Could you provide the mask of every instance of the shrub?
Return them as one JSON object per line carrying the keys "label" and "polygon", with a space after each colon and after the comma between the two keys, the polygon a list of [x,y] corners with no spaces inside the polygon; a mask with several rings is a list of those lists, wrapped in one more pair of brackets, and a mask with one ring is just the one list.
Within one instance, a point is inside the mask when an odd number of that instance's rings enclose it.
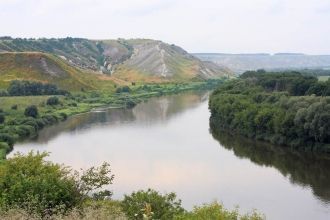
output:
{"label": "shrub", "polygon": [[4,123],[5,119],[5,118],[4,114],[1,114],[0,112],[0,124]]}
{"label": "shrub", "polygon": [[46,124],[44,120],[41,118],[37,119],[36,118],[36,122],[37,124],[39,129],[43,128]]}
{"label": "shrub", "polygon": [[60,115],[62,118],[62,120],[66,120],[68,116],[67,115],[66,113],[62,112],[61,111]]}
{"label": "shrub", "polygon": [[27,137],[31,135],[34,135],[36,133],[36,129],[32,126],[28,125],[18,125],[20,126],[16,126],[16,132],[19,136],[20,138]]}
{"label": "shrub", "polygon": [[77,107],[78,106],[76,102],[71,102],[73,103],[69,103],[68,105],[73,107]]}
{"label": "shrub", "polygon": [[181,200],[176,200],[176,193],[171,193],[163,195],[156,191],[151,189],[146,190],[148,191],[140,191],[134,192],[130,195],[125,195],[122,204],[122,209],[129,219],[144,219],[142,218],[151,219],[162,219],[166,220],[175,218],[173,217],[180,214],[185,210],[181,206]]}
{"label": "shrub", "polygon": [[5,142],[0,142],[0,163],[1,161],[1,160],[5,159],[7,154],[8,153],[12,150],[12,146],[9,146],[9,144]]}
{"label": "shrub", "polygon": [[56,123],[57,121],[58,123],[58,119],[56,115],[49,114],[47,115],[42,116],[42,118],[45,123],[45,125],[51,125]]}
{"label": "shrub", "polygon": [[36,106],[34,105],[30,105],[32,106],[28,106],[25,110],[24,115],[28,117],[31,117],[36,118],[38,115],[38,110]]}
{"label": "shrub", "polygon": [[0,164],[0,191],[5,193],[0,193],[0,210],[19,209],[44,217],[56,213],[64,213],[75,207],[80,206],[88,197],[89,193],[104,186],[112,183],[114,175],[110,175],[111,172],[107,163],[97,168],[92,167],[80,175],[71,173],[70,169],[61,165],[48,162],[43,159],[49,154],[43,153],[35,153],[31,152],[27,155],[17,154]]}
{"label": "shrub", "polygon": [[127,86],[123,86],[125,87],[121,87],[116,89],[116,93],[130,93],[131,91],[131,89]]}
{"label": "shrub", "polygon": [[12,150],[12,146],[11,148],[8,143],[4,142],[0,142],[0,149],[2,149],[7,153],[11,151]]}
{"label": "shrub", "polygon": [[201,206],[195,207],[194,207],[193,211],[184,213],[175,217],[176,220],[192,220],[209,219],[234,220],[232,219],[239,220],[237,219],[244,220],[260,220],[265,219],[265,217],[255,211],[242,215],[240,215],[237,209],[232,210],[228,210],[223,207],[223,205],[217,202],[214,202],[210,204],[205,204]]}
{"label": "shrub", "polygon": [[0,142],[5,142],[10,146],[12,147],[14,145],[15,139],[12,135],[5,133],[0,133]]}
{"label": "shrub", "polygon": [[46,104],[49,105],[58,105],[59,103],[59,98],[55,96],[48,98]]}
{"label": "shrub", "polygon": [[0,90],[0,97],[4,97],[9,95],[7,91],[5,90]]}
{"label": "shrub", "polygon": [[38,130],[39,128],[38,124],[36,119],[28,118],[24,120],[21,122],[21,124],[26,125],[32,126],[35,130]]}
{"label": "shrub", "polygon": [[125,104],[127,109],[128,107],[129,109],[135,107],[136,105],[137,104],[133,101],[131,100],[128,100],[128,102],[127,100]]}

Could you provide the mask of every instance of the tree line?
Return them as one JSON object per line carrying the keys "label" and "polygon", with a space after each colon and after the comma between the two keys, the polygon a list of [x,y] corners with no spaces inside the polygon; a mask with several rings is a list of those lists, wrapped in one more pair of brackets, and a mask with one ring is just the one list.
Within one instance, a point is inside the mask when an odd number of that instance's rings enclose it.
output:
{"label": "tree line", "polygon": [[31,81],[27,81],[13,80],[15,81],[11,81],[9,86],[6,91],[4,91],[0,92],[0,96],[28,96],[47,95],[65,95],[69,94],[69,92],[65,90],[59,89],[56,85],[45,83]]}
{"label": "tree line", "polygon": [[255,139],[267,141],[276,144],[289,146],[293,148],[301,148],[316,151],[330,152],[330,80],[323,82],[319,82],[316,77],[310,76],[305,76],[297,72],[267,73],[263,71],[250,71],[245,73],[238,79],[227,82],[214,91],[210,98],[209,107],[211,111],[210,124],[218,129],[229,131],[232,133],[239,134]]}

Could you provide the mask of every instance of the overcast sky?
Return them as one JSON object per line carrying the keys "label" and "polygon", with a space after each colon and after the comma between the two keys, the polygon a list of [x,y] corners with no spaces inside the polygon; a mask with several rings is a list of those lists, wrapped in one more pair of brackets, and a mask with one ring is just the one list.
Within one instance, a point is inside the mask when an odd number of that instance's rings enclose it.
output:
{"label": "overcast sky", "polygon": [[301,52],[311,54],[330,54],[330,0],[0,0],[0,35],[18,37],[81,37],[95,39],[132,38],[147,38],[163,40],[168,43],[173,43],[182,47],[190,52],[223,52],[227,53],[284,52]]}

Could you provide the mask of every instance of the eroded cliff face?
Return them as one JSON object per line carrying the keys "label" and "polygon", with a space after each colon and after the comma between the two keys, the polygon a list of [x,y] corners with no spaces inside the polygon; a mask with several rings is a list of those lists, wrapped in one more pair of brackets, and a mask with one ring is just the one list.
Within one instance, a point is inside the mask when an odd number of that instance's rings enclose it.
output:
{"label": "eroded cliff face", "polygon": [[133,52],[130,58],[125,61],[123,65],[131,69],[135,69],[141,73],[167,79],[176,78],[181,79],[202,78],[204,79],[228,75],[230,75],[231,71],[227,69],[208,62],[203,62],[188,53],[178,46],[170,45],[160,41],[148,40],[142,40],[138,42],[134,41],[127,41],[133,46]]}
{"label": "eroded cliff face", "polygon": [[144,39],[135,39],[127,40],[123,39],[111,40],[92,40],[77,38],[51,39],[22,39],[0,38],[0,52],[29,52],[33,51],[47,53],[55,55],[59,57],[69,65],[110,75],[114,75],[119,78],[130,81],[167,80],[180,80],[203,79],[213,78],[223,76],[230,76],[234,74],[228,69],[209,62],[204,62],[191,55],[181,48],[174,45],[170,45],[160,41]]}

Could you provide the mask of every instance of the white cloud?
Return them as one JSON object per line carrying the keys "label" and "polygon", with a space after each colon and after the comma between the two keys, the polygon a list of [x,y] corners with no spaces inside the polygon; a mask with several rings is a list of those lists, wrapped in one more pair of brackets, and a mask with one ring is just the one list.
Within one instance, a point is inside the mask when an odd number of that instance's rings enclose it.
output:
{"label": "white cloud", "polygon": [[62,37],[69,36],[93,38],[99,39],[124,37],[125,38],[154,38],[179,45],[190,51],[197,52],[283,52],[330,53],[330,30],[328,23],[330,19],[330,3],[325,0],[230,0],[182,0],[178,1],[172,0],[49,0],[0,0],[0,24],[1,30],[0,35],[9,35],[17,37]]}

